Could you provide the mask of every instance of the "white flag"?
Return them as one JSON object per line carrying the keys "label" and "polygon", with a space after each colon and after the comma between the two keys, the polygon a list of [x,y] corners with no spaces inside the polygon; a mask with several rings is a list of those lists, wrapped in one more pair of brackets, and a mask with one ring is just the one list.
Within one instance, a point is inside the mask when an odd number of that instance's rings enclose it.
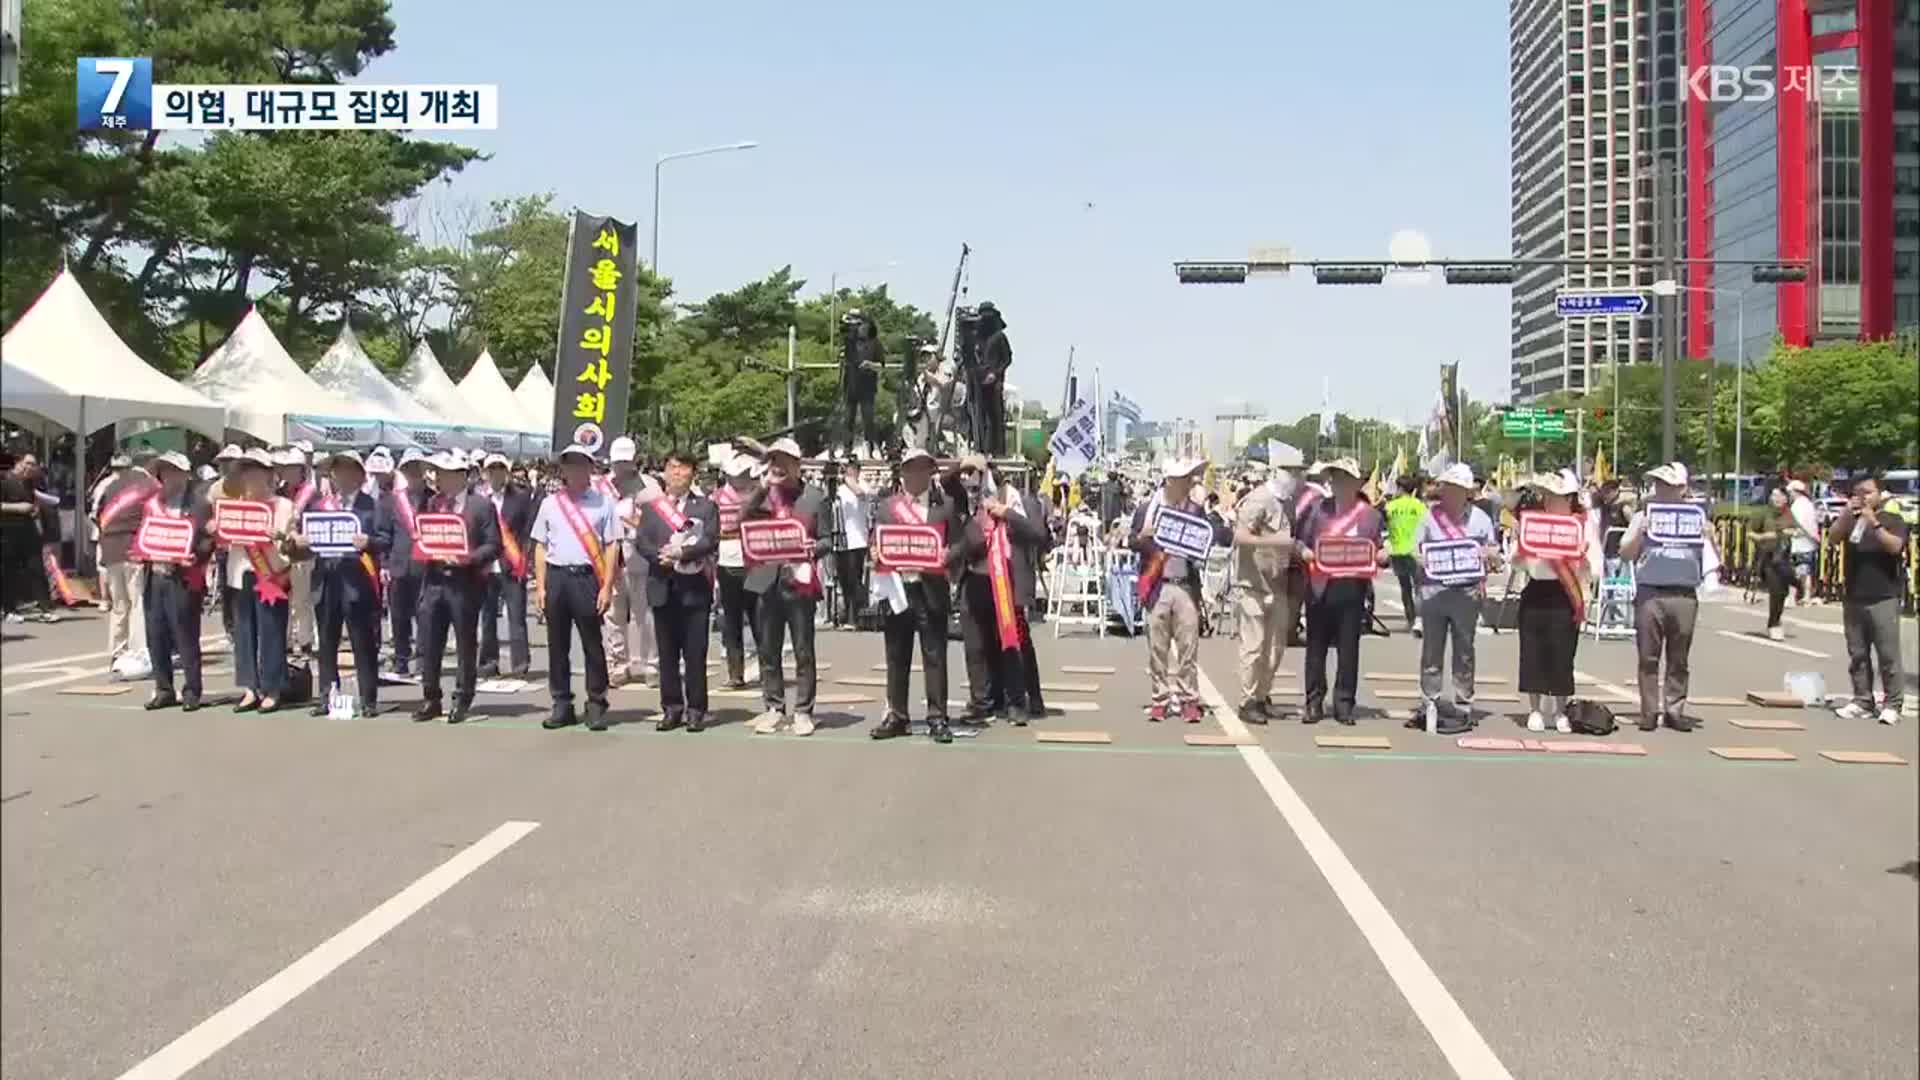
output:
{"label": "white flag", "polygon": [[1323,377],[1323,392],[1318,434],[1321,438],[1333,443],[1337,438],[1337,426],[1336,417],[1330,404],[1330,385],[1328,380]]}

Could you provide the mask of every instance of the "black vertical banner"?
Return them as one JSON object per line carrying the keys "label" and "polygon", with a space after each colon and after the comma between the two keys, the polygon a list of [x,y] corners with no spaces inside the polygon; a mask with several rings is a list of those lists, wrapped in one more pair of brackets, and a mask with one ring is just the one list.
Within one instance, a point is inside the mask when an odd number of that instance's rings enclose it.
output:
{"label": "black vertical banner", "polygon": [[571,443],[580,443],[604,461],[610,440],[625,430],[637,299],[636,258],[637,226],[575,211],[570,231],[561,299],[562,308],[554,374],[555,389],[552,440],[555,453]]}

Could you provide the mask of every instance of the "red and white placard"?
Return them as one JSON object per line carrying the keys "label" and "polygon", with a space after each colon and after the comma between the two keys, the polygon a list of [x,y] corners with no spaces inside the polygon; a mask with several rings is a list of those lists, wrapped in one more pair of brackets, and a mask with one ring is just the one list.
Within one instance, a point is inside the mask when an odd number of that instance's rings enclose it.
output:
{"label": "red and white placard", "polygon": [[214,529],[216,536],[224,543],[246,545],[272,541],[273,507],[267,502],[236,500],[222,500],[215,507]]}
{"label": "red and white placard", "polygon": [[464,558],[469,552],[466,524],[462,515],[455,513],[419,513],[415,519],[417,553],[427,558]]}
{"label": "red and white placard", "polygon": [[1315,568],[1318,573],[1331,578],[1372,578],[1377,572],[1377,545],[1373,540],[1365,538],[1322,536],[1314,546]]}
{"label": "red and white placard", "polygon": [[794,519],[757,519],[741,521],[740,538],[745,561],[751,564],[805,562],[811,559],[812,544],[802,523]]}
{"label": "red and white placard", "polygon": [[192,562],[194,526],[190,519],[172,517],[157,513],[149,513],[136,534],[133,545],[135,557],[143,561],[155,561],[185,564]]}
{"label": "red and white placard", "polygon": [[1517,530],[1517,548],[1522,555],[1546,559],[1576,559],[1585,557],[1585,519],[1578,515],[1553,514],[1540,511],[1528,511],[1520,515]]}
{"label": "red and white placard", "polygon": [[933,525],[883,524],[874,527],[874,551],[877,564],[884,570],[940,571],[944,565],[945,546],[941,528]]}

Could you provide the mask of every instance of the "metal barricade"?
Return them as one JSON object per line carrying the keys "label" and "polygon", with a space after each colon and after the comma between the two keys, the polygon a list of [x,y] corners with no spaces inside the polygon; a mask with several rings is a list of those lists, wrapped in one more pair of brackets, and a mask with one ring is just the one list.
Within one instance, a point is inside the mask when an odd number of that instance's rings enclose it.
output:
{"label": "metal barricade", "polygon": [[[1587,616],[1583,631],[1597,639],[1618,639],[1634,637],[1634,617],[1635,567],[1631,560],[1617,557],[1603,560],[1603,569],[1587,608]],[[1619,538],[1624,537],[1625,529],[1616,528],[1608,530],[1607,543],[1617,551]]]}

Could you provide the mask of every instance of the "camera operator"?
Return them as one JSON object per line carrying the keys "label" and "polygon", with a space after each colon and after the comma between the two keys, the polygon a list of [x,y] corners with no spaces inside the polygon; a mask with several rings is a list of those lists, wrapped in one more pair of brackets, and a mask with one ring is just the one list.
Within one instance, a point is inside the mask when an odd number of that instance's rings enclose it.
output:
{"label": "camera operator", "polygon": [[875,402],[884,356],[877,326],[872,317],[858,308],[847,312],[841,319],[842,344],[841,375],[844,415],[843,447],[850,457],[855,454],[855,438],[862,440],[861,453],[870,454],[879,441],[875,418]]}

